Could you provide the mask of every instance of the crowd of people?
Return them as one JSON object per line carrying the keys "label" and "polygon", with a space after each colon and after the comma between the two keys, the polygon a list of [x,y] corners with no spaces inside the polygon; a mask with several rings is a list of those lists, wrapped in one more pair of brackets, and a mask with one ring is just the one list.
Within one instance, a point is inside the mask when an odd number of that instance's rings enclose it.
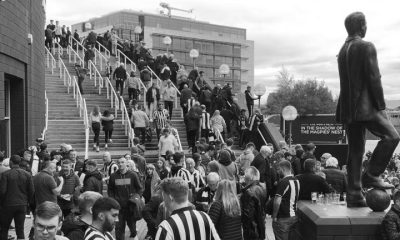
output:
{"label": "crowd of people", "polygon": [[[327,153],[317,160],[314,155],[315,145],[309,144],[303,148],[299,145],[289,149],[283,142],[277,150],[270,144],[262,146],[258,152],[252,142],[247,143],[244,151],[238,158],[231,148],[232,139],[227,139],[226,143],[218,142],[213,145],[203,141],[196,147],[202,151],[192,153],[191,157],[187,157],[179,150],[162,152],[156,164],[147,163],[140,141],[137,137],[131,151],[118,159],[113,159],[109,152],[103,153],[103,169],[98,169],[98,163],[90,159],[80,159],[70,145],[62,144],[59,149],[48,152],[46,144],[39,138],[37,144],[7,159],[0,155],[0,195],[2,216],[7,216],[0,219],[0,234],[3,240],[7,238],[12,219],[14,222],[18,239],[24,239],[24,225],[25,215],[31,212],[37,216],[30,235],[31,239],[41,239],[38,234],[59,234],[70,239],[90,239],[94,235],[101,235],[101,239],[113,239],[111,232],[115,226],[115,239],[125,239],[125,229],[127,225],[133,238],[137,235],[136,222],[142,218],[146,221],[148,230],[146,239],[177,239],[178,235],[194,234],[193,239],[206,239],[207,234],[215,239],[265,239],[265,219],[267,214],[271,215],[274,234],[276,239],[288,239],[289,234],[295,229],[297,221],[296,206],[298,200],[311,200],[312,193],[328,194],[335,191],[345,200],[346,184],[346,172],[338,168],[338,160]],[[61,225],[36,224],[39,219],[50,220],[55,216],[63,220]],[[165,128],[160,139],[165,138],[162,142],[167,141],[169,130]],[[42,215],[41,210],[51,208],[52,215]],[[159,147],[164,151],[164,146]]]}
{"label": "crowd of people", "polygon": [[[52,50],[54,42],[56,42],[62,46],[63,47],[67,47],[70,43],[69,44],[69,39],[72,34],[70,28],[65,25],[60,25],[59,21],[57,21],[54,25],[54,20],[50,20],[50,23],[46,26],[45,33],[45,46],[50,50]],[[74,36],[75,38],[75,33]]]}

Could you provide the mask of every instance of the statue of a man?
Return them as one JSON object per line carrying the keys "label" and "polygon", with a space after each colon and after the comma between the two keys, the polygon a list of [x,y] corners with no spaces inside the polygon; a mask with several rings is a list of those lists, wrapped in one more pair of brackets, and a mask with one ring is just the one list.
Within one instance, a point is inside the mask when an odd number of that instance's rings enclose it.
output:
{"label": "statue of a man", "polygon": [[[386,168],[399,141],[399,135],[387,116],[381,79],[378,65],[376,49],[372,43],[362,40],[365,36],[367,28],[366,20],[364,14],[360,12],[355,12],[346,17],[345,24],[348,36],[338,55],[338,64],[341,90],[338,102],[336,116],[337,121],[345,125],[348,136],[349,149],[347,162],[348,166],[348,177],[347,202],[347,207],[362,207],[366,206],[365,199],[361,191],[362,187],[367,188],[371,188],[388,189],[393,187],[392,185],[384,182],[379,176]],[[365,149],[365,135],[366,129],[381,139],[374,150],[365,172],[361,173],[363,156]]]}

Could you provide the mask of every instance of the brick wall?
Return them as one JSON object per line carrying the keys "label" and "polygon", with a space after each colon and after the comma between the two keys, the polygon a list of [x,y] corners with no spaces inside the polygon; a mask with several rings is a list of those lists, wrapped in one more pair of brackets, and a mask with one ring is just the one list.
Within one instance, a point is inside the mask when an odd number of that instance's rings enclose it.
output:
{"label": "brick wall", "polygon": [[[23,88],[24,123],[22,127],[25,129],[24,134],[21,138],[25,146],[33,143],[35,138],[39,137],[45,123],[45,116],[44,93],[45,87],[44,42],[45,12],[41,0],[8,0],[0,2],[0,120],[4,119],[4,102],[5,98],[4,93],[4,86],[5,74],[11,75],[22,79],[23,83]],[[28,33],[33,34],[33,43],[28,45]]]}

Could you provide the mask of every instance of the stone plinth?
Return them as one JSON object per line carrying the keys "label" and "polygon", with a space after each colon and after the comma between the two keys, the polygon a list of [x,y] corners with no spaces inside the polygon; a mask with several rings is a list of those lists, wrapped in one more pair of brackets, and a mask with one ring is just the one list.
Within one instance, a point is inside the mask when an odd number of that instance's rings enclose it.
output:
{"label": "stone plinth", "polygon": [[345,205],[329,204],[314,204],[309,201],[300,201],[298,204],[299,225],[297,231],[299,239],[306,240],[380,240],[380,223],[387,212],[373,212],[369,207],[361,208],[349,208]]}

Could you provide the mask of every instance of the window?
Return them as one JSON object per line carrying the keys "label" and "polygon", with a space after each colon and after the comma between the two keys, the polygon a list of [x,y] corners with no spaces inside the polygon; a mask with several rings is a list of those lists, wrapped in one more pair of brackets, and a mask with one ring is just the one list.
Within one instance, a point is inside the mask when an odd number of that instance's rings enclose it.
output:
{"label": "window", "polygon": [[241,59],[239,58],[233,58],[233,66],[236,67],[240,67],[241,65]]}
{"label": "window", "polygon": [[241,74],[240,70],[233,70],[233,79],[238,80],[240,80],[241,76]]}
{"label": "window", "polygon": [[224,55],[231,56],[233,53],[233,49],[232,45],[225,44],[219,43],[215,43],[215,53],[219,55]]}

